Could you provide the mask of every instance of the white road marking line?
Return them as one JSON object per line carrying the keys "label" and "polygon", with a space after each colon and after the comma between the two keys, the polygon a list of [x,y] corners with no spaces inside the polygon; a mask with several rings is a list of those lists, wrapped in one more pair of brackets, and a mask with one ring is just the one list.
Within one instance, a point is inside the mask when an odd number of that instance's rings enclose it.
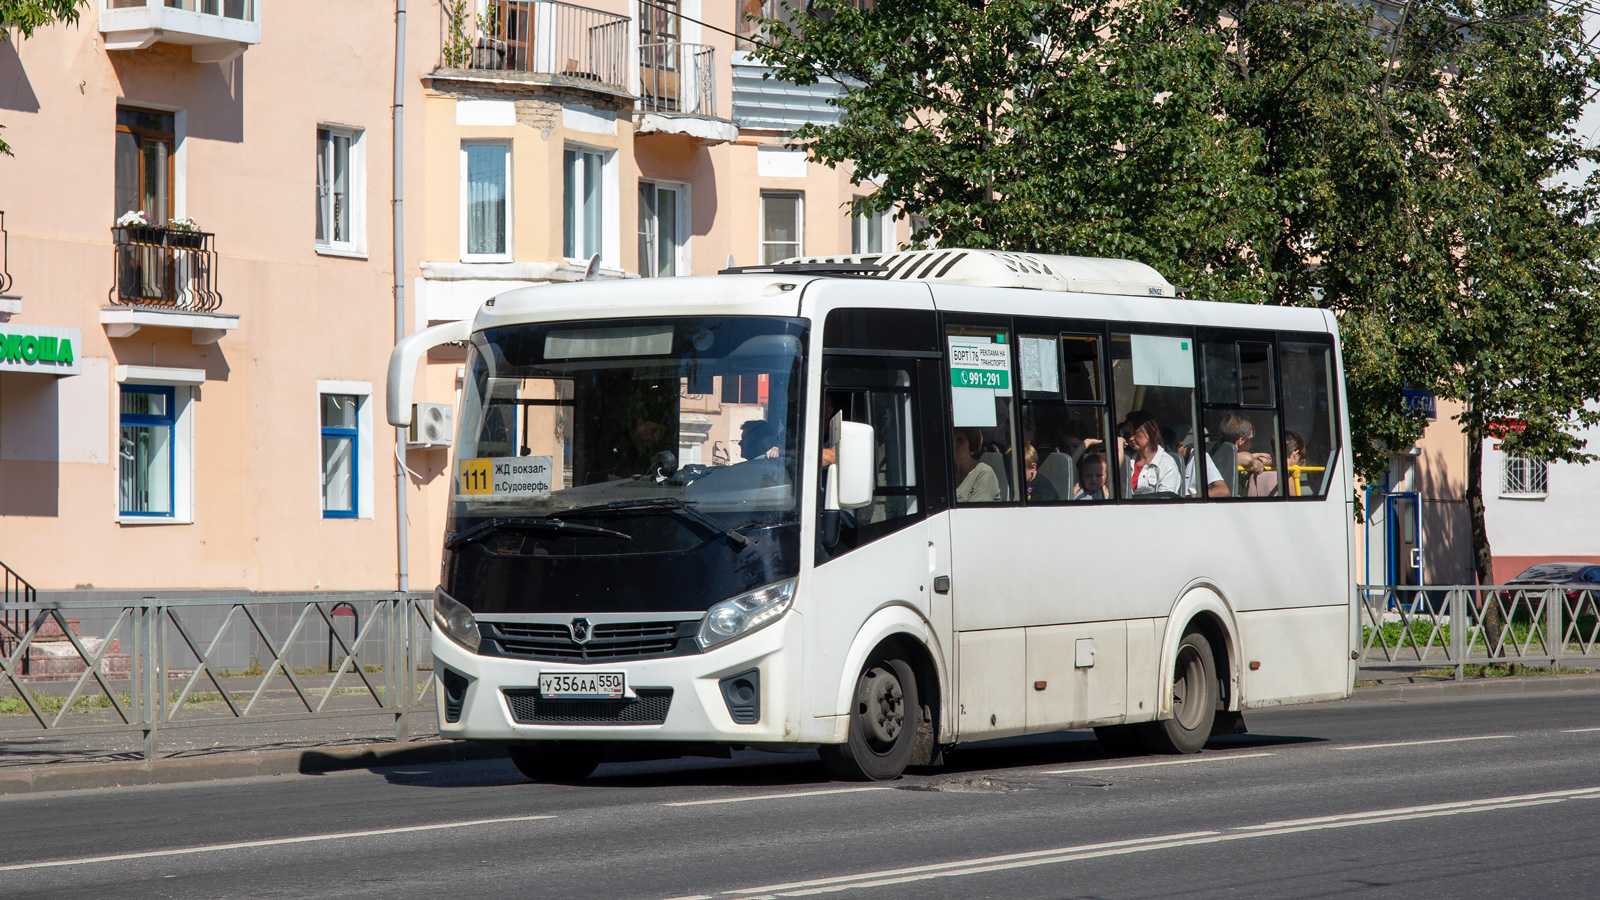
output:
{"label": "white road marking line", "polygon": [[0,872],[82,865],[97,863],[177,856],[240,849],[247,849],[322,841],[442,830],[463,827],[532,821],[557,818],[553,815],[531,815],[368,830],[227,843],[165,850],[149,851],[20,864],[0,865]]}
{"label": "white road marking line", "polygon": [[736,797],[704,800],[669,802],[661,805],[672,807],[683,807],[793,798],[837,794],[843,794],[894,789],[886,786],[871,786],[786,793]]}
{"label": "white road marking line", "polygon": [[1562,733],[1583,733],[1600,731],[1600,727],[1587,727],[1589,728],[1568,729],[1562,730]]}
{"label": "white road marking line", "polygon": [[1514,735],[1491,735],[1392,742],[1357,745],[1334,745],[1330,749],[1345,751],[1414,746],[1500,739],[1510,739]]}
{"label": "white road marking line", "polygon": [[713,900],[712,895],[693,895],[674,898],[669,898],[669,900]]}
{"label": "white road marking line", "polygon": [[1151,762],[1111,765],[1045,771],[1040,774],[1057,775],[1153,767],[1218,762],[1239,759],[1257,758],[1275,755],[1272,751],[1221,756],[1209,756]]}
{"label": "white road marking line", "polygon": [[1403,807],[1229,829],[1225,832],[1194,832],[987,857],[726,891],[717,896],[757,900],[753,895],[791,897],[886,886],[912,882],[1197,845],[1360,826],[1554,804],[1571,799],[1600,799],[1600,786],[1579,789],[1498,797],[1423,806]]}

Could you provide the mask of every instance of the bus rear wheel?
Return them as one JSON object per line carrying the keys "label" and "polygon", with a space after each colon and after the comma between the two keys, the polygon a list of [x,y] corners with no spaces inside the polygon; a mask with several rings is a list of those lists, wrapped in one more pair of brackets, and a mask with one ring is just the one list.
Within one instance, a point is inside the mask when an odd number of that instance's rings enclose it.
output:
{"label": "bus rear wheel", "polygon": [[896,656],[875,656],[866,662],[858,678],[850,712],[847,741],[843,744],[822,746],[818,751],[829,773],[838,779],[882,781],[898,778],[909,763],[916,739],[921,707],[915,675],[910,665]]}
{"label": "bus rear wheel", "polygon": [[600,742],[548,741],[529,741],[507,745],[508,753],[512,761],[521,773],[534,782],[558,782],[583,780],[593,772],[605,755],[606,745]]}
{"label": "bus rear wheel", "polygon": [[1212,730],[1219,694],[1215,663],[1210,642],[1200,633],[1192,632],[1185,635],[1179,645],[1175,659],[1172,692],[1172,718],[1140,725],[1141,734],[1148,749],[1154,753],[1187,754],[1198,752],[1207,743]]}

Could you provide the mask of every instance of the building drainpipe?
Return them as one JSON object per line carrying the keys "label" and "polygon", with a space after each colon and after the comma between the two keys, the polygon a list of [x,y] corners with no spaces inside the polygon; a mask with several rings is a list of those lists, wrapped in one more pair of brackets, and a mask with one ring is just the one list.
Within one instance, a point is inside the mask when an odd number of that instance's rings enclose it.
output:
{"label": "building drainpipe", "polygon": [[[406,0],[396,0],[396,30],[392,137],[393,189],[392,214],[393,225],[394,317],[394,337],[397,345],[406,336],[405,311],[403,211],[404,193],[403,109],[404,103],[406,46]],[[406,437],[406,428],[397,428],[395,434],[395,455],[397,571],[397,589],[402,592],[409,591]]]}

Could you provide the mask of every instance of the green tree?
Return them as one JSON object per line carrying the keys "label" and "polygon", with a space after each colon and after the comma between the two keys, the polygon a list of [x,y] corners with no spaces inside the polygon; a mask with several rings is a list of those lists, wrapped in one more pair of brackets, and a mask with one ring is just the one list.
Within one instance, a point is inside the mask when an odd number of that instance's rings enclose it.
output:
{"label": "green tree", "polygon": [[[1357,470],[1370,480],[1383,470],[1389,449],[1411,444],[1427,423],[1401,405],[1408,386],[1469,402],[1461,423],[1475,449],[1494,419],[1526,422],[1506,446],[1546,458],[1586,461],[1572,431],[1597,418],[1584,399],[1600,396],[1594,183],[1571,181],[1581,164],[1596,161],[1572,128],[1586,98],[1600,83],[1600,63],[1582,36],[1582,9],[1527,0],[1405,3],[1392,18],[1346,0],[1201,0],[884,0],[871,4],[816,0],[812,12],[770,21],[762,54],[778,78],[804,84],[830,79],[843,85],[837,125],[807,125],[793,136],[818,162],[853,163],[858,182],[869,173],[881,184],[858,211],[896,206],[927,218],[929,235],[948,245],[1134,258],[1150,263],[1199,299],[1329,307],[1341,313]],[[1469,463],[1469,503],[1480,581],[1491,581],[1477,449]]]}
{"label": "green tree", "polygon": [[[13,28],[24,39],[30,38],[38,28],[55,22],[76,23],[79,16],[79,7],[86,4],[87,0],[0,0],[0,31],[9,31]],[[12,155],[10,147],[0,138],[0,154]],[[0,40],[8,39],[10,35],[3,35]]]}

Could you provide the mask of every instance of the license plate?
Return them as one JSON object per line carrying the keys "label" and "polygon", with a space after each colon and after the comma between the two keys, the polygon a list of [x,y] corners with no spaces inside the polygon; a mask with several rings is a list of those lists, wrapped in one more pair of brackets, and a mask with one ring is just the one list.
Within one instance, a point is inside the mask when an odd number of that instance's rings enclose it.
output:
{"label": "license plate", "polygon": [[617,699],[624,697],[625,684],[624,673],[541,673],[539,679],[539,690],[542,698]]}

